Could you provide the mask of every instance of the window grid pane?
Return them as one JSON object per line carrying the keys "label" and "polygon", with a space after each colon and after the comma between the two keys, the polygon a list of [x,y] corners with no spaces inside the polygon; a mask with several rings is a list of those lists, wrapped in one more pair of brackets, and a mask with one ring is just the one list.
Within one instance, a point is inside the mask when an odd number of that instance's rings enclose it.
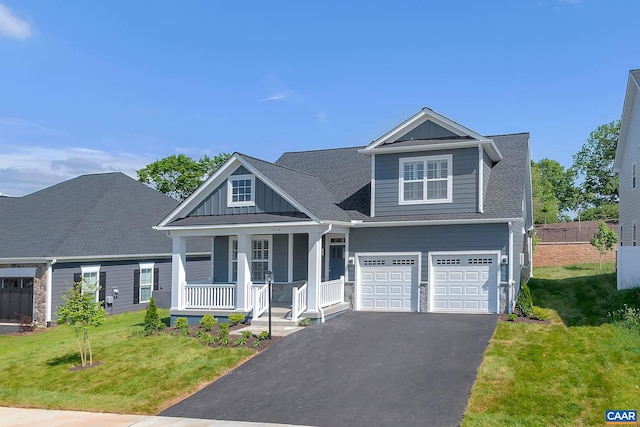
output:
{"label": "window grid pane", "polygon": [[232,181],[232,202],[246,202],[251,201],[251,194],[252,190],[251,185],[251,179],[236,179]]}

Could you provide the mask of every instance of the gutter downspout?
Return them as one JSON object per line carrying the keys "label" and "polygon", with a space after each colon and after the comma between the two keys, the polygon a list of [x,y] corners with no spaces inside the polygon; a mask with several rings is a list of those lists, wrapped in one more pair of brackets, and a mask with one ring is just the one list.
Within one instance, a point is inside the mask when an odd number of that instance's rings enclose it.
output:
{"label": "gutter downspout", "polygon": [[[325,324],[325,317],[324,312],[319,303],[318,305],[318,311],[319,311],[321,316],[320,318],[321,323]],[[334,224],[329,224],[328,229],[320,235],[322,236],[320,237],[324,236],[332,231],[333,225]],[[326,246],[326,241],[325,244]]]}
{"label": "gutter downspout", "polygon": [[509,230],[509,240],[508,257],[508,261],[507,265],[509,270],[508,271],[509,295],[508,307],[507,307],[509,315],[513,312],[513,308],[515,303],[514,286],[515,283],[513,277],[513,235],[512,222],[508,222]]}
{"label": "gutter downspout", "polygon": [[57,259],[53,259],[47,263],[47,269],[46,292],[46,309],[45,318],[46,326],[49,327],[51,326],[52,316],[52,277],[53,265],[57,263]]}

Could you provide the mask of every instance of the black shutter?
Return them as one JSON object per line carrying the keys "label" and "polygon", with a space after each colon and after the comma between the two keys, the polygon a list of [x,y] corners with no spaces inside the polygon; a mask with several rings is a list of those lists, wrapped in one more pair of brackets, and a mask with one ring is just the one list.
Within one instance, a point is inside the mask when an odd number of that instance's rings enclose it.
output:
{"label": "black shutter", "polygon": [[140,269],[136,269],[135,271],[134,269],[134,277],[133,298],[133,304],[139,304],[139,300],[140,280]]}
{"label": "black shutter", "polygon": [[101,302],[104,307],[105,305],[106,295],[107,285],[106,276],[106,272],[100,272],[99,277],[99,285],[100,287],[98,299]]}
{"label": "black shutter", "polygon": [[158,291],[159,289],[159,268],[154,268],[153,273],[153,289],[154,291]]}
{"label": "black shutter", "polygon": [[76,283],[82,282],[82,277],[81,273],[74,273],[73,278],[73,284],[72,284],[75,289]]}

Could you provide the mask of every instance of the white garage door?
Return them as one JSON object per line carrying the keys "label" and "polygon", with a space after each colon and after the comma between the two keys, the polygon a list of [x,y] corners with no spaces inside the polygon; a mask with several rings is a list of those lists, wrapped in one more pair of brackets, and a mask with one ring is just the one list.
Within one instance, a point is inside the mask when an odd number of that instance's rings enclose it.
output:
{"label": "white garage door", "polygon": [[477,254],[457,255],[440,255],[432,257],[433,278],[434,282],[431,287],[432,310],[437,312],[498,313],[498,277],[500,269],[497,254]]}
{"label": "white garage door", "polygon": [[371,311],[411,311],[413,307],[418,303],[412,304],[413,298],[417,299],[418,263],[418,257],[402,255],[392,256],[367,256],[359,257],[360,279],[360,309]]}

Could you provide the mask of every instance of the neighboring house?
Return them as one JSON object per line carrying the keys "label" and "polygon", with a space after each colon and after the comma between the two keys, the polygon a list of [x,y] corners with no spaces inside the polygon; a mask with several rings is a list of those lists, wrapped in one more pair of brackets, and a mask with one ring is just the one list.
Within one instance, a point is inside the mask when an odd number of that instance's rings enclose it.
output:
{"label": "neighboring house", "polygon": [[[523,277],[528,278],[531,264],[529,230],[532,224],[529,134],[483,136],[429,109],[425,108],[366,146],[284,153],[275,164],[237,153],[156,227],[173,238],[172,318],[185,315],[193,321],[207,312],[221,317],[237,311],[256,319],[267,307],[266,271],[274,273],[274,299],[291,307],[293,322],[300,316],[315,319],[350,308],[360,310],[480,313],[510,312]],[[193,236],[210,238],[212,259],[211,282],[193,283],[184,273],[190,262],[185,259],[186,239]]]}
{"label": "neighboring house", "polygon": [[[74,282],[84,278],[88,284],[97,283],[101,288],[96,297],[100,301],[110,300],[119,291],[113,303],[106,306],[109,314],[144,308],[152,294],[164,295],[168,304],[171,279],[171,241],[165,234],[154,231],[153,226],[169,212],[177,206],[178,202],[121,173],[107,173],[81,176],[28,195],[16,198],[0,197],[0,320],[19,320],[26,315],[42,325],[55,320],[55,308],[61,304],[61,296]],[[191,258],[187,276],[192,280],[208,280],[210,260],[208,252]]]}
{"label": "neighboring house", "polygon": [[[536,225],[535,233],[539,240],[533,252],[533,263],[536,267],[547,266],[560,266],[584,263],[598,263],[601,259],[600,253],[590,242],[599,229],[599,221],[576,221],[572,222],[545,224]],[[614,263],[616,259],[616,247],[602,256],[602,261]],[[606,225],[619,235],[618,220],[606,220]]]}
{"label": "neighboring house", "polygon": [[623,108],[620,131],[614,166],[614,170],[619,176],[619,211],[620,233],[620,245],[618,249],[617,284],[618,289],[634,287],[640,287],[640,248],[638,248],[638,226],[640,222],[640,193],[638,175],[640,164],[640,70],[631,70],[629,75]]}

